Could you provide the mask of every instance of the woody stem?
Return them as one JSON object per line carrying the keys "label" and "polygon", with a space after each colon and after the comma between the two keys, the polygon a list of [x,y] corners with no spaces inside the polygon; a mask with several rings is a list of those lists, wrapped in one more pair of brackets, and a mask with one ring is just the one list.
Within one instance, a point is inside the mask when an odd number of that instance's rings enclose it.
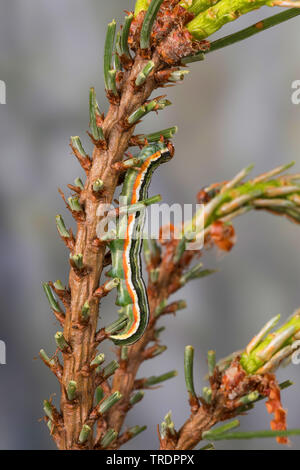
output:
{"label": "woody stem", "polygon": [[[131,70],[125,76],[120,104],[112,104],[103,124],[103,130],[107,144],[107,150],[94,149],[92,165],[82,192],[80,202],[85,211],[85,220],[77,223],[77,233],[75,245],[75,253],[82,253],[84,265],[88,267],[86,275],[80,276],[71,268],[69,279],[69,284],[71,292],[71,306],[66,312],[64,331],[64,336],[72,351],[64,353],[64,367],[61,385],[61,407],[64,423],[64,431],[59,443],[59,449],[72,449],[76,448],[80,432],[92,409],[94,390],[94,372],[89,369],[89,365],[95,354],[95,336],[98,318],[99,300],[93,297],[93,293],[98,287],[103,267],[104,247],[95,248],[93,242],[97,235],[96,228],[101,219],[97,215],[97,209],[100,202],[111,203],[118,181],[118,173],[112,168],[112,164],[121,160],[128,147],[134,128],[124,128],[121,124],[130,114],[143,104],[153,91],[155,84],[153,80],[148,80],[142,90],[137,92],[132,85],[133,79],[143,69],[146,61],[138,56]],[[66,396],[66,390],[70,381],[76,381],[78,400],[70,404]],[[93,194],[93,182],[100,178],[104,184],[105,192],[103,196],[96,200]],[[80,324],[80,312],[87,299],[90,304],[90,318],[88,324]],[[91,437],[86,446],[92,447]]]}

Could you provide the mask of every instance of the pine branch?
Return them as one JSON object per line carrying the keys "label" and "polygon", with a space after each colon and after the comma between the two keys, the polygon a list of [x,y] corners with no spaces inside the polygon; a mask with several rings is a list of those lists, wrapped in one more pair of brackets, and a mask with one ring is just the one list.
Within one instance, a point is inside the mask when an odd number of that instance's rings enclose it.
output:
{"label": "pine branch", "polygon": [[209,51],[207,52],[212,52],[223,48],[244,40],[251,37],[272,27],[278,25],[295,17],[300,15],[300,11],[299,8],[294,8],[284,11],[270,17],[264,19],[244,29],[237,32],[238,33],[231,34],[215,41],[211,42]]}
{"label": "pine branch", "polygon": [[[293,353],[299,350],[300,318],[300,310],[297,310],[276,332],[269,333],[279,320],[278,315],[269,321],[251,341],[241,355],[234,354],[228,362],[225,368],[215,364],[215,352],[209,351],[208,355],[208,363],[210,387],[203,388],[204,393],[201,399],[202,406],[191,415],[172,440],[164,438],[161,442],[161,449],[192,449],[202,440],[216,441],[221,440],[276,437],[279,443],[287,444],[287,436],[299,435],[300,430],[286,430],[286,412],[281,406],[280,391],[292,384],[288,381],[278,385],[275,376],[270,373],[275,372],[281,364],[291,360]],[[239,421],[235,420],[211,429],[217,423],[227,420],[252,409],[255,403],[267,397],[266,407],[269,413],[274,413],[274,418],[271,422],[271,431],[231,432],[235,428],[239,426]],[[184,362],[187,390],[190,398],[191,391],[195,394],[193,383],[191,380],[190,345],[185,350]],[[209,400],[207,400],[207,391],[210,391]]]}
{"label": "pine branch", "polygon": [[[229,0],[220,0],[216,4],[197,15],[187,26],[187,28],[192,35],[199,40],[202,40],[213,34],[229,22],[236,20],[242,15],[246,14],[263,6],[276,6],[289,7],[294,6],[299,9],[299,2],[263,0],[254,0],[251,2],[245,2],[245,0],[238,0],[233,3]],[[272,22],[277,21],[273,18],[271,21],[271,25],[266,27],[273,26]],[[294,16],[293,11],[289,17],[290,18]]]}
{"label": "pine branch", "polygon": [[292,430],[283,431],[261,430],[253,431],[239,432],[229,433],[212,436],[212,438],[207,439],[215,441],[220,440],[225,440],[258,439],[263,438],[282,437],[286,437],[291,436],[300,435],[300,429],[294,429]]}
{"label": "pine branch", "polygon": [[[75,180],[75,185],[68,185],[75,194],[67,198],[60,192],[77,225],[76,235],[66,228],[61,216],[57,216],[56,221],[59,234],[70,251],[70,270],[68,286],[64,288],[60,282],[43,284],[51,309],[64,328],[55,335],[57,352],[62,358],[62,363],[41,351],[42,361],[57,375],[61,388],[60,412],[49,402],[45,400],[44,409],[51,434],[59,449],[94,449],[117,448],[129,437],[137,435],[140,428],[129,432],[125,438],[120,432],[127,413],[143,396],[142,391],[135,393],[136,389],[151,387],[175,376],[174,372],[144,379],[136,378],[142,362],[164,351],[165,347],[160,345],[157,323],[165,313],[174,313],[184,305],[179,302],[167,306],[168,297],[190,280],[202,277],[211,272],[198,265],[191,268],[191,263],[202,252],[186,250],[185,244],[173,238],[166,243],[161,240],[145,246],[148,275],[148,294],[150,310],[150,322],[144,336],[131,347],[118,349],[118,359],[103,367],[104,357],[97,349],[100,343],[126,324],[124,317],[97,332],[100,300],[117,286],[118,278],[100,285],[102,270],[107,264],[106,243],[97,237],[97,227],[104,217],[98,215],[99,205],[111,203],[121,178],[121,171],[134,166],[134,159],[121,162],[129,147],[172,137],[178,128],[170,128],[147,135],[134,135],[136,125],[150,112],[162,110],[171,103],[163,97],[149,99],[155,89],[183,79],[186,74],[179,67],[185,58],[207,51],[209,47],[208,41],[197,40],[190,25],[191,14],[171,0],[152,0],[151,4],[145,0],[137,2],[135,13],[127,16],[122,30],[117,32],[115,20],[108,25],[104,55],[104,83],[110,106],[106,116],[101,114],[94,89],[90,90],[89,110],[90,116],[90,136],[93,147],[91,158],[85,151],[78,136],[71,138],[71,148],[86,174],[86,181]],[[206,207],[205,247],[209,246],[208,235],[216,221],[228,222],[242,209],[262,208],[298,220],[299,186],[290,179],[290,191],[286,191],[288,180],[278,179],[275,184],[256,181],[246,187],[236,188],[237,177],[233,185],[220,187],[219,192]],[[222,413],[211,415],[203,405],[195,414],[195,419],[201,422],[200,429],[207,430],[222,418]],[[166,415],[162,440],[167,437],[175,444],[171,417]],[[195,402],[192,383],[190,354],[186,366],[186,376]],[[65,313],[61,308],[54,292],[64,304]],[[107,380],[112,376],[112,386]],[[91,431],[95,423],[96,432]]]}

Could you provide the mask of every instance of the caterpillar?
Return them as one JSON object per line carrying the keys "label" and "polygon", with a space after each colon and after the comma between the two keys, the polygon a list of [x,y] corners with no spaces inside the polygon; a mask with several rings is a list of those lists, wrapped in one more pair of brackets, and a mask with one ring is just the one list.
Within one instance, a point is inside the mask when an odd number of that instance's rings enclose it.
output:
{"label": "caterpillar", "polygon": [[[112,267],[107,276],[120,279],[117,289],[116,305],[121,306],[121,313],[129,317],[125,328],[116,334],[109,337],[118,345],[124,345],[133,344],[143,335],[149,320],[149,308],[146,288],[142,276],[141,258],[142,236],[145,220],[145,211],[143,210],[119,218],[118,222],[116,239],[109,243],[112,257]],[[143,201],[147,196],[152,174],[157,167],[171,158],[171,154],[167,146],[160,142],[143,147],[137,158],[138,163],[127,171],[122,189],[121,196],[125,198],[127,206]]]}

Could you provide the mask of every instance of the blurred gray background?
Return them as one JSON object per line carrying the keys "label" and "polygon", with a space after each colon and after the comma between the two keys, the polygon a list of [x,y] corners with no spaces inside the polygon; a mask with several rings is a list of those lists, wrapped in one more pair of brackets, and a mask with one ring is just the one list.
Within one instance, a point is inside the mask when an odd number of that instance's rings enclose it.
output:
{"label": "blurred gray background", "polygon": [[[42,292],[41,281],[67,279],[68,254],[57,235],[54,218],[61,211],[70,222],[57,191],[82,173],[68,146],[69,136],[79,134],[89,150],[90,144],[85,133],[88,125],[88,89],[95,84],[102,109],[106,111],[107,105],[102,89],[102,54],[106,25],[113,18],[121,21],[124,9],[133,9],[134,0],[0,0],[0,79],[7,83],[7,105],[0,105],[1,250],[1,303],[0,338],[7,344],[7,365],[0,366],[0,449],[54,449],[46,426],[39,421],[42,415],[42,400],[58,392],[56,381],[35,356],[42,346],[51,354],[55,349],[53,336],[57,328]],[[300,107],[291,104],[291,82],[300,78],[299,56],[300,50],[299,31],[300,17],[234,46],[209,55],[205,61],[191,66],[191,74],[180,86],[168,90],[169,97],[174,104],[158,115],[147,116],[139,130],[148,132],[173,125],[180,126],[176,139],[176,157],[156,174],[151,189],[152,194],[161,193],[165,202],[191,203],[199,189],[206,184],[229,178],[250,163],[255,163],[255,173],[263,172],[279,164],[296,160],[296,171],[300,173]],[[221,357],[243,346],[271,316],[281,312],[284,318],[300,305],[299,281],[300,277],[300,228],[284,219],[261,213],[253,213],[236,222],[238,242],[231,254],[222,257],[214,251],[206,259],[206,267],[219,267],[220,272],[213,277],[191,284],[181,294],[188,300],[188,309],[162,322],[168,327],[162,338],[168,349],[164,355],[145,365],[139,376],[158,374],[177,367],[180,375],[156,391],[147,392],[145,398],[128,417],[127,425],[148,425],[148,430],[129,444],[127,449],[157,449],[156,426],[170,408],[178,428],[189,414],[183,375],[183,351],[186,344],[194,344],[196,351],[196,370],[198,391],[205,383],[206,351],[213,347]],[[299,389],[300,385],[300,366],[291,366],[279,372],[279,379],[293,379],[296,384],[283,394],[283,404],[289,408],[288,423],[290,428],[300,427]],[[261,402],[250,415],[241,419],[241,429],[269,429],[270,418]],[[275,13],[275,9],[264,8],[222,29],[222,36]],[[274,440],[217,443],[219,448],[262,449],[280,449]],[[103,322],[115,318],[116,309],[112,299],[103,303]],[[292,437],[292,449],[299,448],[300,438]],[[108,354],[112,347],[107,343],[104,348]]]}

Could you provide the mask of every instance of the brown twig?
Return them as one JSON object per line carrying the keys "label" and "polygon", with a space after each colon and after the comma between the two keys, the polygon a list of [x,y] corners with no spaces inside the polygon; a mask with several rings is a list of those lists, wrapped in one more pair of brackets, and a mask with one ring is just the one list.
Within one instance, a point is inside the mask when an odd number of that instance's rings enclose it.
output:
{"label": "brown twig", "polygon": [[[143,361],[147,360],[147,347],[151,342],[155,341],[155,331],[159,317],[155,313],[163,301],[165,301],[173,291],[172,287],[183,271],[189,264],[194,256],[198,256],[198,252],[192,252],[188,257],[184,257],[180,265],[175,266],[172,260],[176,249],[177,243],[171,240],[165,247],[164,252],[159,267],[159,283],[160,289],[156,289],[155,284],[154,286],[149,278],[148,287],[148,296],[150,308],[150,318],[149,325],[143,337],[135,344],[128,348],[126,367],[118,369],[114,375],[112,389],[118,390],[122,393],[123,397],[122,401],[115,406],[110,412],[108,418],[109,426],[119,432],[121,429],[126,417],[126,413],[133,390],[145,388],[143,380],[136,381],[136,376]],[[152,265],[148,265],[148,272],[152,270]],[[157,267],[157,259],[155,263]]]}
{"label": "brown twig", "polygon": [[[95,341],[100,299],[93,294],[97,291],[105,259],[105,245],[95,243],[97,225],[101,219],[96,215],[100,203],[111,203],[120,175],[113,169],[113,165],[121,161],[130,144],[136,124],[128,126],[128,117],[135,111],[146,103],[154,89],[158,87],[154,74],[166,67],[167,54],[163,53],[162,43],[169,40],[165,33],[159,37],[159,28],[155,29],[155,43],[161,46],[159,51],[148,51],[154,64],[153,71],[142,86],[136,87],[135,82],[138,75],[148,62],[148,58],[138,50],[139,38],[139,26],[144,17],[140,16],[136,21],[137,29],[133,27],[129,42],[136,55],[132,61],[126,61],[125,71],[117,76],[118,96],[114,97],[109,92],[110,107],[106,117],[101,116],[101,125],[105,141],[105,146],[94,141],[95,146],[91,158],[83,155],[71,145],[73,152],[86,172],[87,176],[85,185],[79,196],[79,201],[82,211],[70,210],[77,223],[77,232],[75,241],[72,245],[72,252],[82,254],[84,266],[88,267],[84,276],[78,274],[77,270],[72,268],[69,275],[70,303],[67,309],[64,321],[64,337],[69,346],[70,353],[63,355],[64,362],[61,383],[61,411],[63,418],[63,428],[56,440],[59,449],[77,449],[80,431],[90,415],[93,404],[95,385],[95,371],[88,366],[95,355],[99,336]],[[151,320],[149,329],[141,340],[130,349],[126,367],[120,368],[115,375],[112,389],[120,391],[125,397],[121,404],[114,407],[115,411],[110,412],[106,422],[119,432],[128,406],[128,401],[140,363],[140,353],[153,338],[155,321]],[[185,38],[180,38],[183,42],[172,56],[171,63],[179,62],[183,53],[188,54],[201,48],[201,43],[192,42],[187,33]],[[168,288],[168,279],[164,278],[164,285],[159,294],[154,296],[150,285],[150,304],[152,313],[167,294]],[[71,407],[65,392],[70,381],[76,382],[78,400]],[[185,15],[183,8],[183,17],[178,16],[178,12],[168,19],[169,24],[168,33],[172,31],[172,25],[181,28],[189,15]],[[100,178],[103,182],[106,191],[95,198],[92,183]],[[89,300],[89,322],[81,322],[80,312],[83,306]],[[92,448],[93,444],[91,436],[84,448]],[[70,208],[61,190],[60,192],[69,210]],[[188,47],[181,49],[184,41],[188,42]],[[165,8],[169,8],[169,0],[165,0]],[[160,16],[162,18],[166,10],[162,9]]]}
{"label": "brown twig", "polygon": [[[70,189],[76,193],[76,204],[68,204],[62,191],[58,190],[77,223],[76,237],[63,228],[61,236],[73,255],[82,256],[82,269],[72,257],[68,289],[60,291],[51,286],[65,306],[65,315],[54,311],[63,327],[62,365],[57,361],[46,363],[58,378],[61,386],[60,413],[52,409],[54,427],[51,433],[59,449],[100,449],[103,436],[107,430],[111,429],[120,434],[126,415],[132,407],[131,399],[135,389],[149,388],[145,379],[136,379],[141,363],[154,355],[157,347],[156,326],[161,315],[175,313],[179,307],[178,301],[166,307],[168,298],[183,285],[182,276],[192,261],[200,253],[195,251],[184,251],[178,256],[178,241],[174,239],[165,242],[161,240],[161,251],[152,256],[147,265],[149,275],[148,292],[150,319],[146,332],[138,342],[127,348],[125,360],[119,347],[117,353],[120,363],[110,386],[100,369],[90,366],[96,355],[98,344],[109,336],[103,327],[97,332],[100,301],[107,293],[106,283],[99,287],[102,270],[110,261],[109,255],[105,254],[106,245],[97,238],[97,227],[103,217],[96,215],[100,204],[109,204],[113,201],[116,188],[121,181],[122,160],[130,145],[139,143],[133,135],[139,120],[130,120],[131,115],[149,103],[148,99],[154,90],[167,84],[173,71],[177,69],[184,57],[208,49],[208,41],[195,41],[184,26],[194,16],[179,5],[179,0],[164,0],[154,24],[149,48],[140,50],[140,32],[146,12],[142,12],[132,21],[128,43],[135,55],[133,59],[123,54],[119,57],[124,69],[116,73],[115,90],[106,90],[110,106],[106,117],[96,113],[97,126],[101,129],[100,139],[96,139],[93,133],[89,134],[94,145],[91,158],[70,144],[73,152],[88,176],[83,189],[69,184]],[[191,449],[201,440],[203,431],[208,429],[217,422],[235,415],[236,409],[234,404],[228,402],[228,391],[217,371],[211,384],[213,392],[212,404],[193,405],[192,415],[179,432],[161,439],[161,449]],[[101,384],[104,401],[118,391],[117,402],[103,413],[99,412],[98,405],[94,407],[94,391]],[[136,80],[148,63],[151,58],[154,68],[141,84]],[[97,428],[95,439],[92,432],[80,440],[82,428],[96,423]],[[125,432],[110,447],[115,449],[129,440],[131,434]],[[76,388],[76,398],[71,399],[67,392],[71,382]],[[104,189],[95,192],[93,183],[100,179]],[[262,384],[258,381],[247,385],[247,390],[255,389]],[[83,319],[81,314],[83,306],[88,304],[88,316]],[[213,236],[208,233],[205,240],[208,244]],[[153,270],[157,271],[157,279],[152,279]],[[223,224],[219,231],[224,236]],[[241,389],[245,394],[245,388],[239,383]]]}

